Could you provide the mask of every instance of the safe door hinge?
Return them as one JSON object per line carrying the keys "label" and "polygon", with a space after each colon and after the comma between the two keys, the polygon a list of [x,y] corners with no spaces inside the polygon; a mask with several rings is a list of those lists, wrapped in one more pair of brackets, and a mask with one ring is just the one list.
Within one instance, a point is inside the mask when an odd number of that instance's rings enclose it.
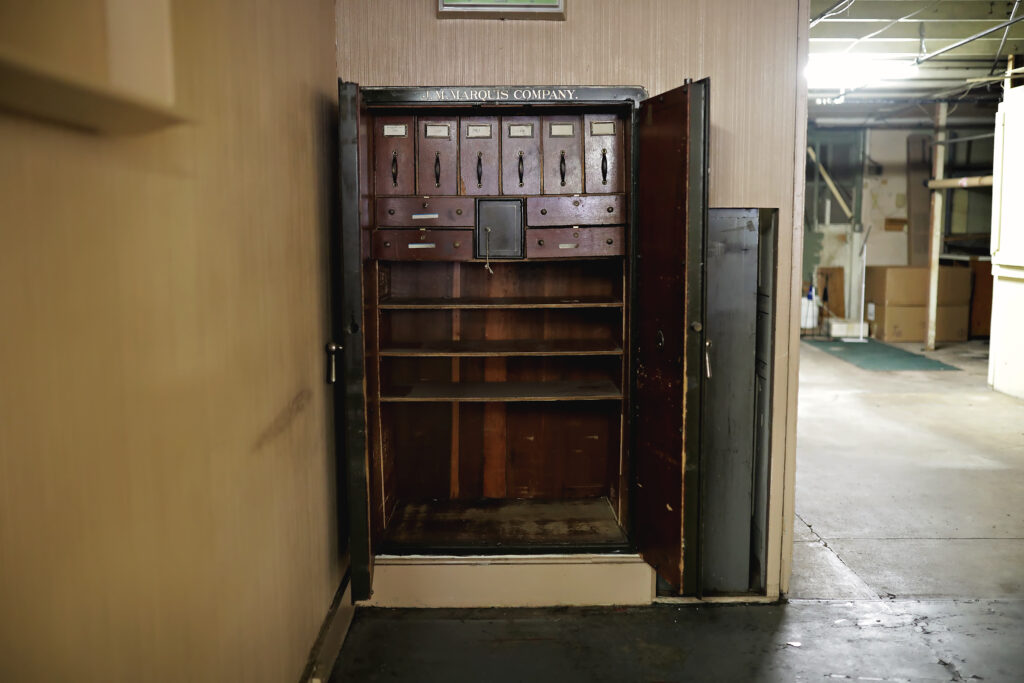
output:
{"label": "safe door hinge", "polygon": [[343,349],[342,345],[332,342],[328,342],[325,347],[327,358],[327,365],[326,380],[328,384],[335,384],[337,380],[336,365],[337,367],[337,356]]}

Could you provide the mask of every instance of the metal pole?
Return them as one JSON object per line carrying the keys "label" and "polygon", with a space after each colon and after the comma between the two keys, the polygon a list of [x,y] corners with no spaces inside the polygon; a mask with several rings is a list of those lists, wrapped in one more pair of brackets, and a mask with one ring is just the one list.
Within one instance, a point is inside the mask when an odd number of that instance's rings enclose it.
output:
{"label": "metal pole", "polygon": [[[944,190],[932,190],[931,205],[931,230],[929,268],[929,293],[926,330],[926,350],[935,351],[939,266],[939,262],[943,244]],[[937,142],[945,142],[947,134],[947,120],[948,104],[942,103],[936,106],[935,126]],[[940,144],[935,146],[933,154],[933,179],[938,180],[944,179],[946,149],[946,145]]]}
{"label": "metal pole", "polygon": [[918,65],[929,60],[970,43],[975,40],[1012,25],[1024,19],[1024,15],[1011,19],[1003,23],[985,30],[927,55],[919,57],[914,60],[914,64]]}
{"label": "metal pole", "polygon": [[[990,71],[990,75],[995,73],[999,58],[1006,41],[1009,29],[1008,26],[1005,30],[998,48]],[[1010,19],[1013,19],[1016,14],[1017,9],[1020,3],[1020,0],[1016,0],[1010,14]]]}
{"label": "metal pole", "polygon": [[861,250],[862,268],[860,306],[860,318],[858,326],[858,341],[862,342],[865,341],[864,336],[864,330],[867,325],[867,320],[865,308],[866,290],[867,245],[871,230],[869,225],[863,236]]}
{"label": "metal pole", "polygon": [[983,139],[994,138],[995,134],[993,133],[988,133],[971,136],[959,137],[948,140],[941,143],[937,141],[932,142],[932,145],[944,144],[949,145],[970,141]]}

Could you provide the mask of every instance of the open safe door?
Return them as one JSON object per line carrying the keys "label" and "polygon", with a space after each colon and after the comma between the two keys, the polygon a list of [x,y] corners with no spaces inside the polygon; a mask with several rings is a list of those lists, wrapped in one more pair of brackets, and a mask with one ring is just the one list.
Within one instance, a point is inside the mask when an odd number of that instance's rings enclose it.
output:
{"label": "open safe door", "polygon": [[707,216],[708,136],[708,81],[704,79],[644,100],[637,113],[636,244],[632,313],[634,349],[633,448],[636,476],[634,530],[641,555],[676,592],[699,594],[698,548],[699,510],[700,399],[705,371],[703,341],[703,270]]}
{"label": "open safe door", "polygon": [[[332,334],[335,342],[327,346],[330,355],[328,380],[335,384],[334,409],[336,459],[339,499],[344,491],[345,501],[339,500],[339,519],[340,529],[352,528],[348,544],[353,599],[364,599],[370,596],[373,556],[371,545],[366,417],[367,407],[364,389],[366,377],[363,330],[363,288],[364,280],[361,207],[368,183],[366,160],[360,156],[360,139],[367,137],[358,84],[341,82],[339,88],[339,181],[340,231],[331,237],[332,285]],[[336,367],[335,355],[339,352],[344,360]]]}

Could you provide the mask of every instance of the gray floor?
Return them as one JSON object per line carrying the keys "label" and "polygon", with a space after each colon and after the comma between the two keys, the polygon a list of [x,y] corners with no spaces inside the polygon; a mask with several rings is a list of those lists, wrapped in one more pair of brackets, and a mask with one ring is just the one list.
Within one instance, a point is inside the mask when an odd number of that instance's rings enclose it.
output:
{"label": "gray floor", "polygon": [[681,607],[666,604],[640,609],[466,610],[365,610],[358,612],[332,681],[783,681],[806,680],[942,681],[1024,681],[1024,402],[989,391],[985,383],[986,345],[973,343],[940,350],[934,356],[963,370],[959,372],[865,372],[809,346],[802,345],[794,569],[789,602],[774,606]]}

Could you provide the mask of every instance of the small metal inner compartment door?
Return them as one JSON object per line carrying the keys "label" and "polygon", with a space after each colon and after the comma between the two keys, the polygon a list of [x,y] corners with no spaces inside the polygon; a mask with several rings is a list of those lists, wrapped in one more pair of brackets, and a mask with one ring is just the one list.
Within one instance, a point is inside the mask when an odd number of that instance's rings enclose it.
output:
{"label": "small metal inner compartment door", "polygon": [[705,331],[705,359],[709,365],[703,398],[703,429],[701,505],[701,571],[702,589],[705,594],[731,594],[748,592],[750,585],[750,557],[755,445],[755,364],[758,292],[758,211],[754,209],[712,209],[709,214],[706,269]]}
{"label": "small metal inner compartment door", "polygon": [[524,258],[523,200],[519,199],[479,199],[477,203],[477,218],[475,230],[475,257],[479,259],[503,259]]}

